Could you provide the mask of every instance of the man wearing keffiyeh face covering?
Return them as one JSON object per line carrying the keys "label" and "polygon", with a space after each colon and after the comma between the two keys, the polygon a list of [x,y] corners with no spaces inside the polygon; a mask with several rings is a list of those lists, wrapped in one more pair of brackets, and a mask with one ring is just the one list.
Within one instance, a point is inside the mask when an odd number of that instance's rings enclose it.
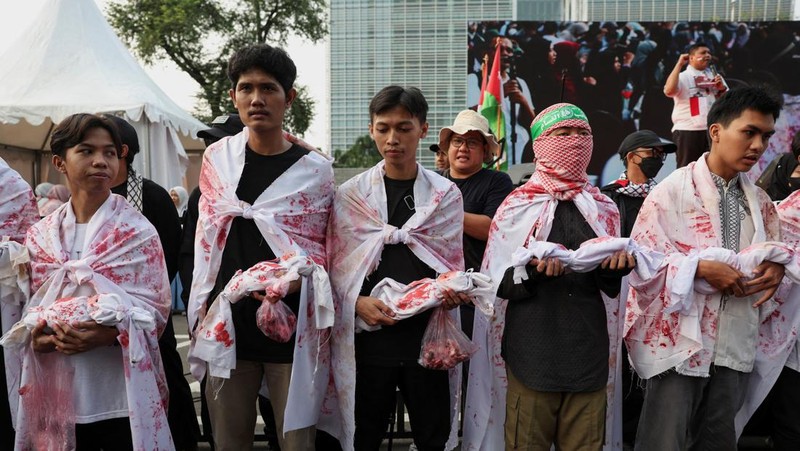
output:
{"label": "man wearing keffiyeh face covering", "polygon": [[532,125],[536,171],[530,181],[510,194],[494,217],[482,268],[498,285],[494,319],[477,318],[473,336],[482,348],[472,361],[464,429],[464,449],[502,449],[504,440],[506,449],[548,449],[554,444],[557,449],[600,449],[604,442],[609,379],[616,365],[609,357],[612,349],[618,348],[616,312],[619,304],[611,298],[619,295],[621,279],[636,265],[631,255],[623,251],[608,256],[598,268],[586,273],[571,272],[556,258],[532,259],[526,266],[527,279],[516,283],[510,257],[517,248],[541,241],[556,243],[573,250],[594,237],[619,237],[619,214],[613,202],[588,183],[586,172],[593,145],[591,130],[584,113],[573,104],[560,103],[543,110]]}

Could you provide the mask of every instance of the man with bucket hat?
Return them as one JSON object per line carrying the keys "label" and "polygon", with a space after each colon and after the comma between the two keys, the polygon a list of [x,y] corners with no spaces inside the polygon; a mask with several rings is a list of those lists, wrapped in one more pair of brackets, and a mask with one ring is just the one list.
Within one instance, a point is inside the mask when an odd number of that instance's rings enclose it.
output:
{"label": "man with bucket hat", "polygon": [[[506,173],[483,168],[484,164],[490,163],[499,152],[499,144],[490,130],[487,119],[475,111],[467,109],[460,112],[455,119],[453,125],[442,128],[439,133],[439,148],[448,155],[449,167],[441,173],[456,185],[461,192],[464,202],[464,228],[463,241],[465,268],[479,271],[488,236],[492,218],[503,200],[514,188],[510,178]],[[468,304],[461,307],[461,315],[462,326],[468,335],[471,335],[474,315],[474,305]]]}

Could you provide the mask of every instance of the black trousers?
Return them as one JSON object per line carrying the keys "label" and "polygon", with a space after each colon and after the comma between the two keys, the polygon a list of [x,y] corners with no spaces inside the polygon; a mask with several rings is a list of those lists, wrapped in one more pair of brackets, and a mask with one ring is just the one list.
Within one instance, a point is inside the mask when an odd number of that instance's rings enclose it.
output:
{"label": "black trousers", "polygon": [[710,144],[707,130],[692,131],[682,130],[675,130],[672,136],[677,148],[676,156],[678,168],[686,166],[690,163],[698,160],[702,154],[710,150]]}
{"label": "black trousers", "polygon": [[754,414],[744,431],[743,435],[763,435],[767,434],[773,439],[773,450],[792,451],[800,450],[800,373],[785,366],[778,379],[765,400]]}
{"label": "black trousers", "polygon": [[76,451],[133,451],[133,447],[129,417],[105,420],[86,424],[76,424],[75,430],[76,434]]}
{"label": "black trousers", "polygon": [[397,388],[399,388],[409,415],[414,443],[420,451],[443,451],[450,432],[449,391],[448,371],[426,369],[416,364],[397,367],[385,367],[366,365],[357,365],[356,376],[355,414],[356,428],[354,442],[356,451],[367,451],[378,450],[386,434],[390,416],[395,406]]}
{"label": "black trousers", "polygon": [[166,322],[166,327],[159,340],[159,348],[169,393],[169,401],[167,415],[170,430],[177,451],[193,451],[197,449],[197,444],[200,437],[200,431],[191,390],[184,374],[182,361],[177,349],[177,343],[171,319]]}
{"label": "black trousers", "polygon": [[627,351],[627,347],[623,344],[622,349],[623,368],[622,371],[622,414],[623,422],[622,427],[623,443],[631,445],[635,444],[635,438],[644,401],[644,391],[642,387],[643,383],[630,365]]}

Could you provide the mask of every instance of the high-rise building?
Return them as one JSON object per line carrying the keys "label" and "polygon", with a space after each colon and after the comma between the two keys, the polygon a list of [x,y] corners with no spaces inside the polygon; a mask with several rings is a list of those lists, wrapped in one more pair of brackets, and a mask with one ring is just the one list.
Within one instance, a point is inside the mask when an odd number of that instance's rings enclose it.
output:
{"label": "high-rise building", "polygon": [[[507,19],[514,16],[514,0],[407,0],[403,1],[375,0],[330,0],[330,118],[331,142],[329,148],[333,150],[347,150],[358,137],[368,133],[368,105],[372,96],[386,85],[395,84],[420,87],[429,103],[428,120],[431,126],[429,136],[423,142],[424,148],[438,140],[438,129],[451,123],[457,112],[464,108],[466,93],[466,69],[465,48],[467,19]],[[424,152],[425,162],[432,161],[432,152]]]}
{"label": "high-rise building", "polygon": [[430,130],[420,149],[421,161],[431,165],[433,154],[425,149],[438,140],[438,129],[449,124],[466,103],[466,28],[468,20],[565,20],[663,21],[670,20],[722,21],[733,20],[790,20],[795,14],[794,0],[330,0],[330,60],[329,73],[330,141],[328,150],[347,150],[361,136],[368,133],[368,105],[371,98],[379,89],[390,84],[418,86],[428,99]]}

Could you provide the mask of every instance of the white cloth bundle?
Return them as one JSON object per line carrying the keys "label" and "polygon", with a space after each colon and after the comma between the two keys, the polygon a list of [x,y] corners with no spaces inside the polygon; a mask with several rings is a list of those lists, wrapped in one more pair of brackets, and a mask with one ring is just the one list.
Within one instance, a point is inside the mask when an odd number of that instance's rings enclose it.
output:
{"label": "white cloth bundle", "polygon": [[[435,279],[426,278],[407,285],[398,282],[390,278],[384,278],[371,291],[370,296],[379,299],[396,313],[393,319],[400,320],[406,319],[432,308],[441,306],[442,302],[441,293],[447,289],[470,296],[475,306],[483,313],[489,317],[493,316],[494,308],[493,304],[494,292],[490,278],[482,273],[470,271],[451,271],[439,276]],[[355,331],[374,331],[380,329],[380,325],[371,326],[358,316],[355,322]]]}
{"label": "white cloth bundle", "polygon": [[739,270],[750,279],[754,269],[765,260],[784,265],[786,277],[795,282],[800,282],[800,266],[794,255],[794,250],[789,245],[774,241],[755,243],[738,253],[728,249],[717,247],[711,247],[697,251],[693,250],[678,270],[671,288],[672,304],[665,308],[665,313],[671,313],[677,311],[687,314],[695,301],[695,292],[704,295],[712,295],[720,292],[712,286],[704,279],[696,279],[697,264],[701,260],[709,260],[727,264]]}
{"label": "white cloth bundle", "polygon": [[563,263],[565,267],[575,272],[582,273],[592,271],[608,257],[619,251],[625,251],[633,255],[636,260],[635,270],[642,279],[650,278],[661,266],[664,258],[663,254],[638,245],[631,238],[620,238],[605,236],[586,241],[576,250],[570,250],[559,244],[543,241],[533,241],[526,247],[519,247],[512,255],[512,264],[515,268],[514,273],[514,282],[519,284],[523,280],[527,280],[528,276],[525,267],[531,259],[557,258]]}
{"label": "white cloth bundle", "polygon": [[230,305],[244,298],[251,292],[262,290],[280,298],[285,297],[291,282],[305,276],[311,279],[317,330],[333,326],[334,310],[331,289],[327,272],[309,257],[295,255],[273,261],[260,262],[244,272],[240,271],[232,278],[210,307],[203,321],[196,332],[196,342],[189,355],[207,362],[210,375],[216,377],[229,378],[231,369],[235,368],[236,357],[235,334]]}

